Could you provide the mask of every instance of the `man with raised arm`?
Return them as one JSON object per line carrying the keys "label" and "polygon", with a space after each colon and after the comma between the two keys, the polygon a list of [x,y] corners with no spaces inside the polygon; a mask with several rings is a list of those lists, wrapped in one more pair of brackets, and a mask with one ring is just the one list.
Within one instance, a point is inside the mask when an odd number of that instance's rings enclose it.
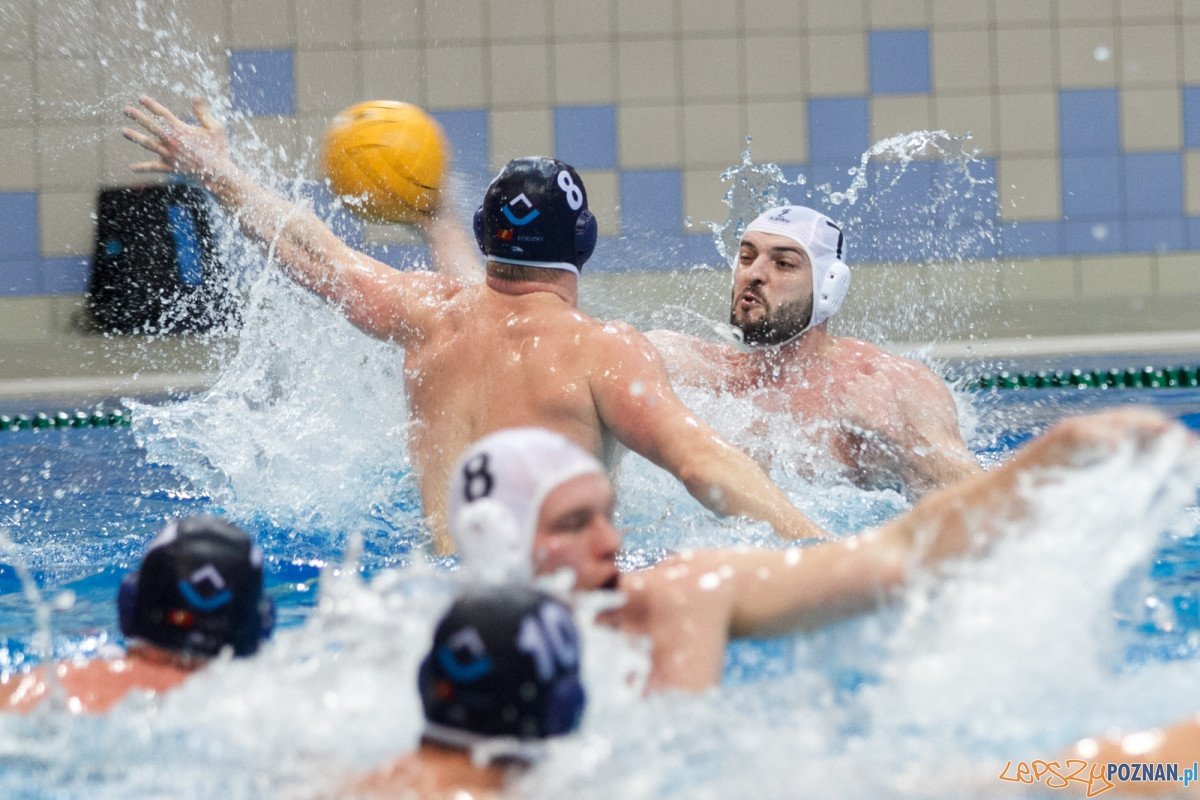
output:
{"label": "man with raised arm", "polygon": [[[1200,451],[1196,438],[1156,413],[1133,408],[1062,421],[996,468],[927,495],[910,510],[870,531],[842,540],[783,550],[729,548],[680,552],[651,567],[621,574],[615,561],[623,539],[612,523],[615,494],[604,470],[596,459],[559,435],[535,427],[499,431],[469,447],[450,478],[450,523],[468,572],[526,553],[525,573],[547,574],[570,569],[576,591],[618,590],[625,603],[601,619],[624,631],[650,639],[651,663],[648,688],[699,690],[720,682],[726,645],[731,638],[768,636],[813,629],[881,605],[918,569],[981,550],[995,537],[1031,519],[1027,492],[1034,486],[1068,479],[1072,474],[1122,450],[1153,454],[1158,474],[1142,476],[1165,487],[1178,476],[1192,478]],[[510,575],[521,571],[505,564]]]}
{"label": "man with raised arm", "polygon": [[762,213],[745,228],[734,263],[729,329],[737,344],[722,344],[675,332],[654,330],[647,335],[662,355],[674,383],[747,398],[768,414],[794,417],[796,437],[817,447],[816,469],[833,462],[841,464],[850,480],[867,488],[890,487],[915,497],[975,474],[981,469],[962,441],[955,404],[945,384],[925,365],[886,352],[864,341],[830,335],[825,322],[838,311],[850,285],[850,271],[842,259],[844,241],[840,228],[825,215],[803,206],[780,206]]}
{"label": "man with raised arm", "polygon": [[[675,397],[656,351],[642,335],[626,325],[599,323],[576,309],[579,269],[592,253],[597,231],[580,177],[569,165],[543,157],[511,161],[493,180],[476,215],[476,238],[488,258],[485,283],[472,283],[454,275],[454,263],[445,272],[400,272],[349,247],[310,211],[256,184],[230,157],[223,129],[203,100],[193,104],[199,125],[185,123],[156,101],[145,97],[123,111],[143,129],[124,128],[124,136],[151,152],[155,159],[133,165],[136,172],[177,172],[198,180],[236,220],[250,240],[272,245],[282,267],[294,281],[332,302],[359,329],[404,347],[406,385],[413,422],[410,442],[419,476],[423,504],[439,550],[451,549],[444,522],[445,489],[453,461],[472,442],[490,432],[517,425],[538,425],[556,431],[595,455],[605,454],[614,439],[675,475],[694,497],[715,513],[746,516],[767,522],[784,538],[819,537],[825,533],[794,507],[751,459],[722,440]],[[425,227],[432,249],[461,267],[461,238],[437,214]]]}

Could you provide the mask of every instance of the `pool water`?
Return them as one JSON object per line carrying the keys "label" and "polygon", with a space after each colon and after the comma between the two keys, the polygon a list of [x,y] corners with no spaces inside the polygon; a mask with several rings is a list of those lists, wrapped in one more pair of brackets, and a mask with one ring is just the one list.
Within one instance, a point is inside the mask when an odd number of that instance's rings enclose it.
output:
{"label": "pool water", "polygon": [[[50,705],[29,718],[0,720],[0,792],[4,797],[88,796],[219,796],[194,781],[218,781],[222,796],[267,796],[333,782],[412,746],[420,717],[410,682],[430,623],[453,588],[453,559],[430,559],[413,486],[404,469],[375,463],[367,471],[379,486],[347,488],[353,497],[371,497],[374,504],[343,517],[251,511],[229,482],[204,483],[171,421],[220,401],[213,399],[139,408],[154,423],[127,429],[0,432],[0,528],[13,543],[0,560],[0,670],[15,671],[45,657],[91,656],[117,645],[114,599],[120,579],[167,516],[203,512],[228,514],[257,537],[265,550],[267,590],[280,608],[281,631],[264,653],[251,661],[217,664],[158,706],[137,699],[103,719],[77,720]],[[1036,757],[1109,723],[1157,722],[1155,715],[1180,708],[1172,687],[1193,686],[1200,654],[1200,517],[1193,506],[1182,527],[1166,533],[1153,517],[1141,532],[1110,531],[1109,556],[1076,555],[1094,531],[1035,540],[1036,555],[1007,553],[966,565],[947,585],[916,588],[904,603],[813,635],[731,645],[724,688],[696,698],[671,695],[636,701],[593,668],[593,702],[583,734],[526,783],[532,795],[734,797],[753,782],[757,796],[789,796],[801,785],[844,796],[951,796],[964,780],[995,789],[989,765],[1031,750]],[[1200,430],[1200,390],[1015,390],[975,394],[972,444],[984,462],[994,462],[1060,416],[1120,403],[1148,403]],[[671,546],[744,542],[775,547],[771,537],[755,526],[717,524],[650,466],[631,457],[619,474],[620,520],[629,530],[626,566],[654,563]],[[907,504],[895,494],[824,490],[823,521],[844,533],[891,515]],[[37,619],[17,567],[32,573],[51,614],[49,652],[37,646]],[[1021,591],[1046,602],[1033,618],[1005,622]],[[592,629],[598,660],[639,655]],[[258,466],[263,483],[285,482],[298,468],[269,459]],[[1055,607],[1091,622],[1086,633],[1053,631]],[[1025,627],[1029,652],[993,641],[1008,624]],[[1069,647],[1058,665],[1038,662],[1037,650],[1052,651]],[[1105,475],[1080,490],[1102,503]],[[163,464],[168,439],[181,456]],[[1128,538],[1141,543],[1128,553],[1116,546]],[[212,462],[229,455],[208,443]],[[1069,581],[1076,568],[1092,580]]]}

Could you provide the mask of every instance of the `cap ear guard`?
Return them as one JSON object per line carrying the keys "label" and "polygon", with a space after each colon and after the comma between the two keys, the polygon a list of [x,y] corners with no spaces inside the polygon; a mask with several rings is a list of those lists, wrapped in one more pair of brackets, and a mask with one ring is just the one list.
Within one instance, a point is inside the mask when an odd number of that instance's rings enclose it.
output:
{"label": "cap ear guard", "polygon": [[118,610],[119,624],[122,634],[127,637],[131,636],[135,621],[135,614],[139,580],[139,572],[135,571],[124,576],[120,585],[118,593]]}
{"label": "cap ear guard", "polygon": [[575,236],[576,266],[581,267],[589,259],[593,252],[597,241],[598,231],[598,225],[595,217],[590,210],[585,208],[578,215],[575,225]]}
{"label": "cap ear guard", "polygon": [[574,731],[581,721],[586,703],[585,691],[577,675],[559,677],[549,692],[542,716],[543,736],[557,736]]}
{"label": "cap ear guard", "polygon": [[851,275],[849,267],[840,260],[834,260],[828,267],[821,283],[815,300],[813,314],[814,325],[823,322],[839,312],[850,287]]}

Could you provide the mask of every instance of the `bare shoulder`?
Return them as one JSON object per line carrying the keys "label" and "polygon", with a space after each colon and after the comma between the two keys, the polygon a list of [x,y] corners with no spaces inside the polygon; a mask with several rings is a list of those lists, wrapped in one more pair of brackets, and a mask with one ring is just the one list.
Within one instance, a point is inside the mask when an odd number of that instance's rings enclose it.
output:
{"label": "bare shoulder", "polygon": [[895,384],[897,389],[908,388],[917,385],[921,387],[944,386],[944,381],[931,367],[915,359],[887,351],[872,343],[841,336],[834,345],[836,349],[835,357],[848,371],[852,378],[855,374],[868,376]]}

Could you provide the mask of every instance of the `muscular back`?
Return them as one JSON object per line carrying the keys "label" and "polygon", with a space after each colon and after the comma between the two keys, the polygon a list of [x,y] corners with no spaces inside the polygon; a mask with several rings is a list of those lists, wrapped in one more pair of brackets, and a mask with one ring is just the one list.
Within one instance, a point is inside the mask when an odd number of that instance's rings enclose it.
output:
{"label": "muscular back", "polygon": [[603,428],[593,395],[589,341],[602,327],[551,292],[538,291],[516,295],[505,294],[483,285],[465,287],[447,298],[439,311],[431,316],[405,352],[406,381],[413,423],[410,442],[420,473],[422,499],[439,550],[449,551],[444,515],[449,470],[462,451],[482,436],[509,426],[536,425],[555,430],[600,456]]}

